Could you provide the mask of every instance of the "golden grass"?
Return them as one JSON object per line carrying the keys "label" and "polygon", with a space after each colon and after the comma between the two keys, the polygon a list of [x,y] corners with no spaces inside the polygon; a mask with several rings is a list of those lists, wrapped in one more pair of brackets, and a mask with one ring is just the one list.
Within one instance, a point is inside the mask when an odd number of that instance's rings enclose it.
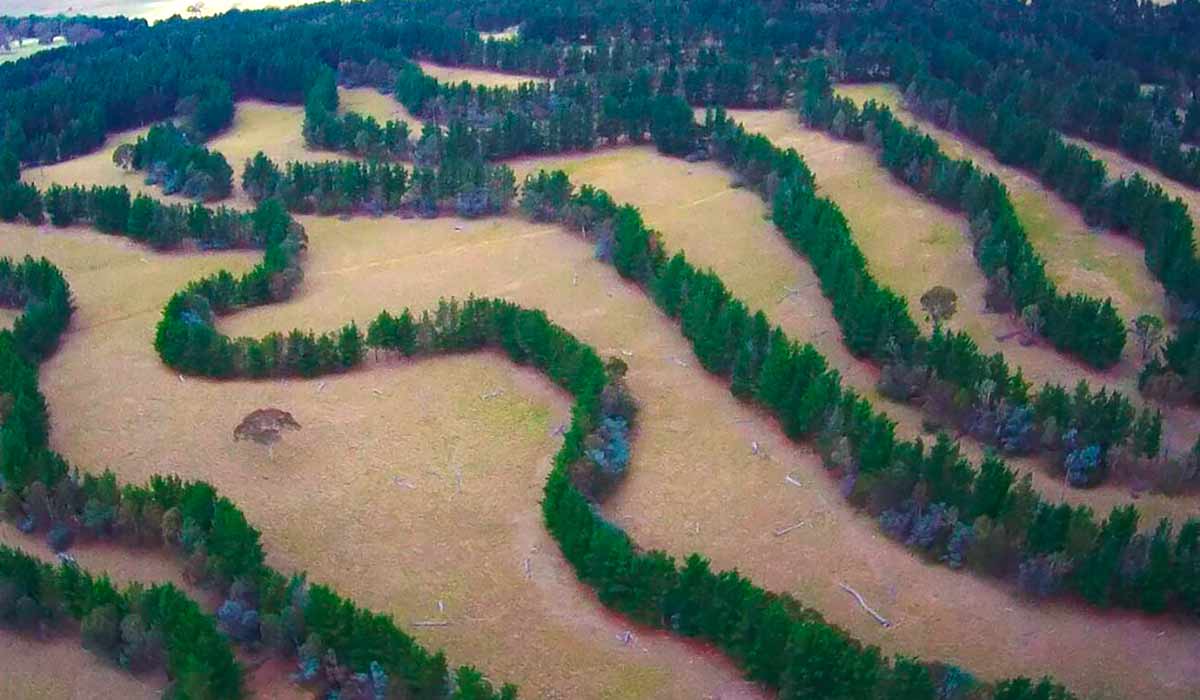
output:
{"label": "golden grass", "polygon": [[[46,254],[62,267],[74,285],[79,311],[62,349],[45,367],[44,386],[56,420],[53,444],[82,466],[110,466],[125,480],[138,481],[157,471],[207,479],[238,502],[262,531],[272,564],[285,570],[304,569],[365,605],[395,614],[399,623],[441,618],[440,600],[450,627],[416,629],[423,642],[447,648],[453,662],[474,663],[500,679],[518,681],[532,698],[555,691],[562,697],[695,697],[737,679],[737,672],[715,652],[696,653],[688,644],[657,634],[637,634],[637,644],[625,648],[616,637],[630,625],[605,613],[566,567],[540,522],[537,498],[569,403],[532,371],[516,371],[502,358],[485,355],[374,367],[350,375],[311,382],[215,383],[180,378],[161,366],[152,349],[153,325],[169,292],[213,267],[243,268],[252,261],[246,256],[154,256],[153,266],[140,262],[145,253],[119,240],[75,232],[46,236],[26,228],[9,228],[0,240],[2,252]],[[425,293],[411,288],[431,259],[453,259],[459,251],[432,250],[460,236],[449,223],[307,221],[315,245],[305,292],[295,302],[234,317],[229,330],[256,333],[297,325],[324,328],[408,303],[422,308],[442,293],[471,291],[442,276]],[[259,447],[232,441],[231,430],[242,414],[267,404],[291,410],[305,427],[276,448],[273,462]],[[497,222],[475,232],[483,249],[520,229],[523,255],[534,255],[547,238],[565,238],[550,228],[526,231],[520,222]],[[397,258],[413,268],[396,275]],[[486,401],[481,395],[499,389],[502,395]],[[94,365],[100,356],[107,357],[107,370]]]}
{"label": "golden grass", "polygon": [[[563,697],[697,697],[729,683],[737,673],[715,655],[655,634],[639,633],[633,649],[614,639],[629,624],[603,612],[563,563],[540,523],[536,501],[568,402],[536,375],[490,355],[401,363],[386,361],[348,375],[313,381],[215,383],[179,378],[161,366],[150,344],[159,308],[170,292],[212,267],[250,265],[248,256],[154,256],[117,240],[76,232],[46,236],[10,226],[0,241],[0,254],[45,253],[67,272],[81,308],[62,350],[44,366],[43,381],[55,422],[54,445],[87,467],[107,465],[131,481],[162,471],[209,479],[241,505],[263,533],[274,566],[305,569],[363,604],[394,613],[400,623],[436,618],[442,600],[450,627],[415,629],[421,640],[445,647],[454,663],[475,663],[500,679],[517,681],[533,697],[557,691]],[[643,411],[629,478],[605,509],[640,543],[680,555],[698,549],[723,568],[736,567],[768,589],[793,592],[862,639],[895,652],[958,663],[986,676],[1053,673],[1077,691],[1096,694],[1107,688],[1131,697],[1189,698],[1199,690],[1189,670],[1200,636],[1192,625],[1018,600],[1007,587],[927,563],[880,535],[875,524],[846,505],[810,450],[790,444],[762,415],[739,402],[697,366],[675,323],[662,317],[642,294],[592,258],[590,247],[556,229],[507,219],[483,222],[307,219],[311,246],[302,293],[288,303],[245,312],[223,323],[229,333],[256,334],[298,326],[326,330],[354,317],[362,325],[381,308],[425,308],[445,294],[486,293],[540,309],[606,355],[621,354]],[[713,266],[735,292],[801,339],[815,341],[854,385],[871,388],[871,369],[847,356],[811,272],[774,231],[757,196],[728,188],[728,177],[718,166],[669,160],[645,148],[515,163],[518,171],[564,166],[576,181],[593,182],[640,208],[671,250],[684,249],[695,263]],[[229,432],[243,413],[268,404],[291,410],[305,427],[276,448],[273,462],[256,446],[233,443]],[[852,584],[898,625],[882,630],[836,584]],[[953,229],[930,223],[911,232],[922,245],[947,247]],[[1070,493],[1072,500],[1121,501],[1115,489]],[[1142,499],[1151,510],[1184,508],[1176,499]],[[773,529],[802,520],[806,525],[776,538]],[[889,405],[913,431],[917,416]],[[766,457],[752,455],[755,440]]]}
{"label": "golden grass", "polygon": [[342,112],[357,112],[374,118],[381,124],[391,121],[401,121],[408,124],[411,138],[419,139],[423,123],[413,115],[391,95],[382,93],[373,88],[361,87],[359,88],[339,88],[339,107]]}
{"label": "golden grass", "polygon": [[[540,524],[535,501],[568,403],[530,371],[512,371],[504,360],[486,356],[379,365],[345,376],[310,382],[216,383],[179,379],[159,364],[150,344],[155,312],[136,313],[98,326],[88,321],[156,287],[116,265],[91,266],[97,248],[121,248],[118,241],[77,234],[42,237],[22,231],[1,240],[20,251],[45,241],[65,246],[53,258],[77,284],[81,318],[60,353],[44,367],[45,389],[55,416],[54,445],[80,462],[109,465],[128,480],[164,470],[208,479],[240,503],[260,527],[275,566],[306,569],[364,604],[394,613],[401,623],[437,617],[436,601],[443,601],[451,627],[417,629],[422,640],[446,647],[454,661],[476,663],[498,677],[520,682],[532,696],[552,690],[574,697],[696,697],[730,680],[734,672],[716,658],[657,635],[639,635],[635,650],[622,647],[614,638],[628,624],[603,613],[563,564]],[[880,536],[874,524],[844,504],[813,455],[789,443],[759,414],[730,397],[726,388],[697,367],[675,324],[591,255],[590,247],[556,229],[510,221],[307,220],[312,246],[304,290],[294,301],[233,316],[224,326],[231,333],[255,333],[301,325],[324,329],[353,317],[364,323],[380,306],[424,308],[443,294],[473,291],[539,307],[605,354],[623,354],[643,412],[629,479],[607,509],[641,543],[681,554],[700,549],[722,567],[736,567],[770,589],[792,591],[856,634],[888,650],[959,662],[985,675],[1055,672],[1077,688],[1115,687],[1182,695],[1189,687],[1179,639],[1195,639],[1188,627],[1021,603],[1004,588],[927,563]],[[267,404],[290,409],[305,427],[277,448],[273,462],[256,446],[232,443],[229,432],[242,413]],[[836,586],[842,580],[859,589],[900,624],[883,631]],[[1054,628],[1056,646],[1072,650],[1073,664],[1065,666],[1033,635]],[[720,197],[696,204],[711,220],[741,208]],[[188,259],[169,255],[151,269],[156,277],[181,277],[176,266]],[[808,524],[780,539],[771,530],[800,520]],[[1135,639],[1147,658],[1117,652]],[[1154,663],[1160,678],[1130,670],[1143,663]],[[758,441],[769,458],[753,457],[750,442]],[[533,581],[524,579],[524,559],[532,560]],[[787,473],[802,481],[802,489],[784,483]],[[1167,625],[1173,644],[1155,636]]]}
{"label": "golden grass", "polygon": [[1018,216],[1029,234],[1030,242],[1045,261],[1048,275],[1066,292],[1080,292],[1102,299],[1111,297],[1119,312],[1126,318],[1133,318],[1142,313],[1151,313],[1163,317],[1165,313],[1165,292],[1145,267],[1141,245],[1131,238],[1116,232],[1095,232],[1086,225],[1078,209],[1038,183],[1034,177],[1016,168],[1001,164],[988,150],[911,113],[902,106],[902,94],[892,84],[839,85],[838,93],[859,103],[872,99],[890,107],[903,122],[917,126],[935,139],[948,156],[970,159],[985,171],[996,174],[1010,191]]}
{"label": "golden grass", "polygon": [[[205,144],[209,149],[223,154],[233,170],[234,192],[232,199],[222,203],[250,209],[254,205],[241,190],[241,177],[246,161],[261,151],[281,166],[290,161],[320,161],[353,159],[344,153],[309,149],[303,139],[304,108],[297,105],[281,105],[252,100],[237,103],[233,124]],[[112,154],[119,145],[134,142],[149,130],[149,126],[110,135],[101,148],[92,153],[60,163],[22,170],[22,178],[44,189],[51,184],[113,186],[126,185],[134,194],[143,193],[165,201],[187,204],[192,200],[179,195],[163,196],[161,188],[144,184],[145,173],[138,171],[124,171],[113,163]],[[393,98],[368,88],[340,89],[341,109],[366,113],[381,121],[398,119],[409,122],[415,138],[420,136],[420,122],[414,118]]]}
{"label": "golden grass", "polygon": [[[922,293],[936,284],[948,285],[959,294],[958,312],[948,326],[968,332],[985,353],[1000,352],[1034,384],[1057,383],[1070,388],[1083,379],[1094,387],[1109,386],[1140,402],[1136,377],[1141,364],[1132,339],[1128,342],[1121,362],[1111,370],[1099,371],[1064,356],[1045,343],[1023,347],[1014,336],[1000,341],[1018,327],[1011,314],[987,313],[983,300],[986,282],[973,258],[964,218],[922,198],[890,175],[877,161],[872,150],[865,145],[835,139],[825,133],[803,127],[792,111],[736,111],[730,113],[750,130],[766,135],[778,146],[796,148],[813,170],[821,193],[839,203],[875,277],[907,299],[912,315],[928,327],[918,302]],[[1189,449],[1200,429],[1200,410],[1181,407],[1165,412],[1169,448],[1178,451]],[[1122,263],[1129,274],[1145,274],[1138,250],[1136,260]],[[1129,240],[1104,235],[1105,245],[1134,245]],[[961,232],[957,238],[945,234],[949,231]]]}
{"label": "golden grass", "polygon": [[468,82],[473,85],[491,87],[515,87],[523,83],[531,82],[546,82],[545,78],[532,75],[510,74],[464,67],[445,66],[426,61],[418,61],[421,68],[425,73],[443,82],[454,83]]}
{"label": "golden grass", "polygon": [[79,645],[78,638],[70,635],[44,642],[5,630],[0,635],[0,677],[4,697],[25,700],[91,700],[101,698],[120,698],[124,700],[150,700],[161,697],[165,679],[154,676],[134,676],[113,665],[108,665]]}

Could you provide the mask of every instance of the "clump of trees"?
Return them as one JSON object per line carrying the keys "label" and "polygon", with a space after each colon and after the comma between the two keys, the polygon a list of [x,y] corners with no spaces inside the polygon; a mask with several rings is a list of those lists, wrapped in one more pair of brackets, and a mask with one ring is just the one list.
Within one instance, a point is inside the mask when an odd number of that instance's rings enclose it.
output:
{"label": "clump of trees", "polygon": [[328,150],[349,152],[364,158],[383,159],[409,159],[412,155],[408,123],[398,120],[390,120],[381,126],[373,117],[360,115],[353,112],[339,115],[337,85],[333,71],[327,69],[320,72],[305,98],[305,118],[302,130],[306,143],[311,147]]}
{"label": "clump of trees", "polygon": [[145,171],[147,184],[159,185],[167,195],[179,193],[191,198],[204,201],[213,201],[227,198],[232,190],[232,169],[222,154],[210,151],[203,146],[194,143],[189,135],[170,121],[153,125],[147,134],[138,138],[134,145],[124,144],[114,151],[113,159],[117,166]]}

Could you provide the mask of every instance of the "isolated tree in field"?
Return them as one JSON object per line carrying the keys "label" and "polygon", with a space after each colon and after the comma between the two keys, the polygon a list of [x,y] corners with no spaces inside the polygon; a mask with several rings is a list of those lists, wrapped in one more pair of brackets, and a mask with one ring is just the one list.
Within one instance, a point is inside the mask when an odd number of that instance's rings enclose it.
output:
{"label": "isolated tree in field", "polygon": [[133,144],[125,143],[119,146],[114,150],[113,157],[113,163],[124,170],[130,170],[134,165],[135,148]]}
{"label": "isolated tree in field", "polygon": [[1147,360],[1156,352],[1163,335],[1164,325],[1162,319],[1150,314],[1143,314],[1136,318],[1133,325],[1135,334],[1141,349],[1143,361]]}
{"label": "isolated tree in field", "polygon": [[247,415],[234,430],[234,438],[236,442],[245,439],[252,440],[258,444],[267,445],[269,449],[269,453],[273,458],[273,445],[281,439],[281,435],[284,430],[298,430],[302,427],[289,412],[274,408],[256,409]]}
{"label": "isolated tree in field", "polygon": [[957,311],[957,295],[952,289],[939,285],[930,289],[920,297],[920,304],[925,311],[928,319],[932,321],[935,326],[939,326],[945,321],[949,320]]}

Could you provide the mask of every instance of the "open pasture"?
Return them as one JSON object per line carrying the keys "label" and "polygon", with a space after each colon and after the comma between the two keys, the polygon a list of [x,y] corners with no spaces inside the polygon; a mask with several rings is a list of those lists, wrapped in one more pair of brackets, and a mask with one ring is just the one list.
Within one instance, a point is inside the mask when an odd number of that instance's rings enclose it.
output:
{"label": "open pasture", "polygon": [[[237,103],[233,123],[228,129],[206,142],[208,148],[225,156],[234,173],[234,193],[232,199],[223,203],[250,209],[254,205],[241,190],[241,176],[246,161],[261,151],[281,166],[290,161],[321,161],[350,159],[346,154],[311,149],[305,144],[303,134],[304,110],[302,106],[273,104],[260,101],[248,100]],[[181,195],[164,196],[160,187],[145,184],[145,173],[136,170],[124,171],[113,163],[113,151],[123,143],[132,143],[149,131],[148,126],[111,135],[97,151],[65,162],[25,169],[22,174],[25,180],[43,189],[51,184],[93,186],[125,185],[133,193],[143,193],[165,201],[188,204],[191,200]],[[339,96],[342,109],[370,115],[382,123],[390,119],[407,121],[415,138],[419,138],[420,124],[393,98],[370,88],[340,89]]]}
{"label": "open pasture", "polygon": [[[237,500],[261,529],[275,567],[303,569],[372,608],[393,612],[402,624],[446,619],[447,627],[415,627],[421,640],[446,648],[453,662],[473,662],[531,692],[603,697],[693,697],[736,685],[736,672],[712,653],[636,631],[632,650],[615,639],[628,625],[606,614],[568,571],[541,526],[536,503],[567,403],[538,377],[490,356],[402,363],[379,361],[367,369],[327,380],[218,383],[179,378],[161,366],[150,345],[158,307],[168,294],[209,265],[245,269],[246,256],[154,256],[157,265],[133,274],[144,251],[97,235],[15,229],[4,241],[6,254],[48,254],[74,282],[80,312],[61,352],[44,367],[44,385],[55,417],[54,446],[134,481],[163,469],[208,480]],[[786,441],[765,417],[741,404],[696,365],[676,326],[606,266],[593,260],[591,247],[555,228],[514,221],[305,220],[311,241],[305,286],[291,302],[238,314],[222,324],[230,334],[256,334],[299,326],[325,330],[353,318],[363,325],[381,308],[426,308],[441,296],[474,292],[537,307],[600,350],[630,363],[629,382],[643,409],[629,476],[606,510],[640,542],[681,555],[697,549],[774,590],[787,590],[884,651],[947,659],[992,677],[1019,672],[1054,673],[1081,690],[1111,688],[1183,698],[1196,690],[1179,670],[1200,641],[1186,626],[1125,615],[1085,616],[1067,606],[1026,604],[1005,587],[922,562],[881,535],[874,523],[845,504],[813,454]],[[671,249],[686,249],[700,264],[711,264],[753,305],[804,285],[808,267],[785,248],[753,193],[731,190],[718,167],[670,161],[646,149],[625,149],[568,159],[518,163],[519,170],[563,166],[641,207]],[[263,404],[284,407],[305,426],[270,454],[229,437],[238,415]],[[788,330],[839,344],[825,303],[812,287],[799,295]],[[880,629],[838,585],[853,585],[898,624]],[[743,257],[767,245],[781,264],[767,274]],[[602,173],[619,173],[637,192],[616,187]],[[1136,656],[1117,649],[1131,639],[1139,639]],[[772,532],[800,521],[805,524],[779,538]],[[128,380],[120,388],[107,380],[118,370]],[[739,287],[765,277],[752,295]]]}
{"label": "open pasture", "polygon": [[[966,331],[985,353],[1000,352],[1034,384],[1055,383],[1071,388],[1081,379],[1096,387],[1107,386],[1122,391],[1137,403],[1141,401],[1136,384],[1141,362],[1133,341],[1128,341],[1120,363],[1108,370],[1096,370],[1062,355],[1044,341],[1026,347],[1017,340],[1018,323],[1011,315],[987,312],[983,298],[986,282],[973,257],[964,219],[919,196],[895,179],[878,163],[873,151],[867,145],[839,140],[821,132],[805,128],[792,111],[730,111],[750,131],[763,134],[779,146],[795,148],[813,169],[821,193],[837,202],[849,221],[857,242],[878,280],[907,298],[912,315],[926,323],[919,302],[921,294],[938,283],[954,289],[959,296],[958,313],[947,323],[950,328]],[[1190,449],[1200,428],[1200,410],[1179,406],[1164,413],[1167,439],[1175,452]],[[1122,262],[1128,270],[1145,269],[1137,249],[1133,259]]]}
{"label": "open pasture", "polygon": [[[688,163],[658,154],[652,147],[626,148],[572,156],[517,161],[512,165],[521,176],[542,169],[564,169],[575,183],[594,185],[610,193],[617,201],[637,205],[649,225],[660,231],[668,251],[683,251],[694,264],[713,269],[751,309],[760,309],[794,339],[813,344],[841,374],[843,379],[897,421],[899,433],[911,439],[924,433],[919,409],[884,399],[877,390],[878,366],[851,356],[842,341],[841,332],[812,270],[803,257],[793,251],[769,219],[769,210],[755,193],[731,187],[732,176],[716,163]],[[1062,482],[1047,474],[1036,458],[1009,459],[1011,465],[1032,475],[1036,487],[1047,496],[1089,505],[1098,512],[1106,512],[1129,501],[1129,491],[1115,483],[1085,490],[1066,488]],[[1195,506],[1191,499],[1147,493],[1138,502],[1149,522],[1165,516],[1181,521],[1194,514]],[[961,441],[965,453],[978,463],[984,454],[975,442]],[[938,250],[924,252],[924,259],[942,264]],[[906,190],[887,188],[888,196],[911,197]],[[958,263],[974,274],[977,270],[969,258]],[[837,199],[844,191],[825,188],[824,193]],[[909,300],[915,316],[920,313],[916,299]],[[1191,420],[1189,413],[1180,411],[1181,421]],[[996,317],[979,315],[989,322]],[[738,115],[754,118],[756,113]],[[943,218],[942,225],[953,225]]]}
{"label": "open pasture", "polygon": [[509,74],[458,66],[446,66],[426,61],[417,61],[424,73],[446,83],[456,83],[467,82],[475,86],[498,87],[515,87],[523,83],[532,82],[545,82],[546,78],[530,75]]}
{"label": "open pasture", "polygon": [[902,122],[916,126],[935,139],[948,156],[972,160],[976,165],[1000,178],[1010,192],[1019,217],[1029,234],[1031,243],[1043,258],[1050,277],[1066,291],[1084,293],[1102,299],[1110,297],[1122,316],[1131,319],[1142,313],[1151,313],[1163,318],[1165,314],[1165,294],[1160,284],[1150,274],[1143,261],[1141,245],[1133,239],[1117,232],[1096,230],[1088,227],[1078,209],[1038,183],[1035,177],[1016,168],[1002,164],[987,150],[910,112],[903,105],[901,92],[892,84],[839,85],[836,92],[861,104],[871,99],[890,108]]}
{"label": "open pasture", "polygon": [[[636,642],[626,647],[619,638],[630,625],[605,613],[566,567],[540,523],[539,490],[568,404],[533,372],[515,370],[505,360],[487,355],[406,364],[388,363],[328,381],[224,384],[180,379],[160,364],[151,344],[160,304],[174,289],[214,268],[245,269],[248,256],[155,256],[121,240],[80,233],[39,234],[35,229],[7,229],[2,253],[48,255],[73,281],[79,311],[62,349],[44,369],[45,392],[55,420],[54,445],[85,467],[108,465],[124,480],[137,481],[162,471],[208,480],[239,503],[262,530],[274,567],[306,571],[366,605],[395,614],[402,627],[418,621],[447,625],[411,628],[425,643],[445,647],[453,663],[475,663],[500,679],[517,681],[536,697],[691,697],[740,686],[735,669],[721,656],[657,634],[635,632]],[[344,290],[359,306],[318,280],[336,277],[347,262],[334,252],[360,250],[365,241],[353,231],[391,238],[392,221],[371,226],[308,222],[315,231],[331,226],[319,241],[333,269],[311,266],[314,291],[334,297],[302,297],[327,309],[322,315],[300,306],[302,317],[236,317],[230,330],[259,333],[293,325],[322,327],[410,302],[419,307],[449,288],[424,296],[363,293],[370,285]],[[290,409],[305,428],[273,451],[232,440],[232,428],[243,413],[266,404]],[[448,240],[449,223],[423,232],[425,239]],[[362,271],[344,270],[342,280],[364,280]]]}

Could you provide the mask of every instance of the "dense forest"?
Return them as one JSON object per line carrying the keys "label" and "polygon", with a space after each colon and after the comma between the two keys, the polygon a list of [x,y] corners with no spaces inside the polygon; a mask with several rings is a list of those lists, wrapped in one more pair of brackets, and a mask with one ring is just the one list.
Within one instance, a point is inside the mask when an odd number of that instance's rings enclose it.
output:
{"label": "dense forest", "polygon": [[[870,144],[895,177],[970,220],[977,261],[989,280],[988,306],[1016,313],[1061,351],[1100,369],[1115,365],[1126,346],[1127,327],[1108,301],[1062,292],[1049,280],[999,181],[970,162],[946,157],[933,141],[873,102],[860,108],[834,95],[834,80],[893,80],[911,108],[1023,167],[1084,212],[1089,222],[1127,232],[1145,246],[1145,263],[1170,295],[1174,333],[1145,363],[1140,388],[1150,399],[1200,401],[1200,280],[1192,223],[1185,207],[1139,177],[1110,180],[1102,164],[1062,134],[1109,144],[1184,183],[1200,186],[1200,46],[1200,5],[1073,2],[1051,6],[984,0],[804,6],[724,0],[585,0],[581,2],[377,0],[148,24],[125,20],[2,20],[0,38],[66,36],[70,44],[0,68],[0,221],[85,226],[165,250],[183,246],[261,249],[263,261],[240,277],[223,271],[191,283],[165,303],[154,349],[174,371],[222,379],[325,375],[358,367],[372,350],[411,358],[498,348],[514,363],[533,366],[575,398],[571,421],[545,486],[542,517],[569,563],[605,605],[642,624],[709,641],[736,661],[748,677],[790,698],[1069,698],[1053,679],[983,682],[950,664],[882,655],[790,596],[766,591],[734,571],[713,572],[706,558],[643,550],[597,507],[629,467],[638,408],[621,370],[540,312],[496,299],[447,300],[428,312],[382,312],[367,326],[230,338],[217,328],[222,315],[290,298],[302,283],[307,234],[292,214],[493,216],[510,210],[588,238],[599,256],[679,324],[704,369],[728,380],[733,395],[767,409],[791,439],[813,443],[844,494],[888,535],[926,558],[1014,582],[1026,594],[1188,616],[1200,614],[1200,522],[1142,524],[1132,504],[1098,517],[1088,507],[1049,502],[992,452],[973,466],[946,432],[927,443],[897,438],[895,423],[847,386],[813,346],[799,343],[730,293],[719,277],[668,251],[636,210],[559,172],[534,175],[519,188],[503,159],[648,142],[668,156],[719,161],[770,204],[774,226],[814,268],[851,352],[881,365],[884,395],[921,405],[931,425],[986,442],[1002,454],[1046,453],[1071,486],[1092,486],[1137,462],[1154,462],[1164,491],[1182,489],[1200,461],[1200,439],[1187,455],[1162,455],[1162,415],[1106,388],[1032,386],[999,355],[987,357],[964,332],[922,334],[902,298],[873,279],[845,218],[797,154],[741,130],[722,107],[790,107],[811,126]],[[0,261],[0,304],[24,312],[0,337],[0,498],[4,516],[62,552],[78,537],[165,548],[178,555],[190,577],[221,592],[222,604],[212,616],[172,586],[119,588],[73,564],[50,567],[8,548],[0,549],[0,624],[23,631],[66,630],[73,619],[88,649],[129,669],[166,668],[172,697],[239,697],[245,690],[234,647],[270,650],[296,662],[296,680],[330,697],[513,698],[468,666],[454,671],[383,616],[361,608],[330,589],[268,567],[257,532],[233,502],[207,484],[159,475],[142,487],[73,468],[49,446],[49,412],[38,386],[38,365],[53,353],[73,314],[67,281],[47,260]],[[33,186],[21,181],[21,169],[94,151],[115,131],[152,124],[144,138],[113,153],[114,165],[140,170],[166,193],[212,202],[232,194],[233,168],[203,142],[231,125],[237,99],[304,104],[303,138],[310,147],[356,154],[362,161],[274,163],[262,152],[245,164],[240,185],[256,205],[252,211],[164,203],[121,187]],[[427,124],[421,132],[338,109],[338,85],[387,91]],[[417,58],[556,78],[511,89],[445,84],[423,74]],[[517,25],[517,39],[483,39],[479,33]],[[711,107],[697,124],[692,108]]]}

